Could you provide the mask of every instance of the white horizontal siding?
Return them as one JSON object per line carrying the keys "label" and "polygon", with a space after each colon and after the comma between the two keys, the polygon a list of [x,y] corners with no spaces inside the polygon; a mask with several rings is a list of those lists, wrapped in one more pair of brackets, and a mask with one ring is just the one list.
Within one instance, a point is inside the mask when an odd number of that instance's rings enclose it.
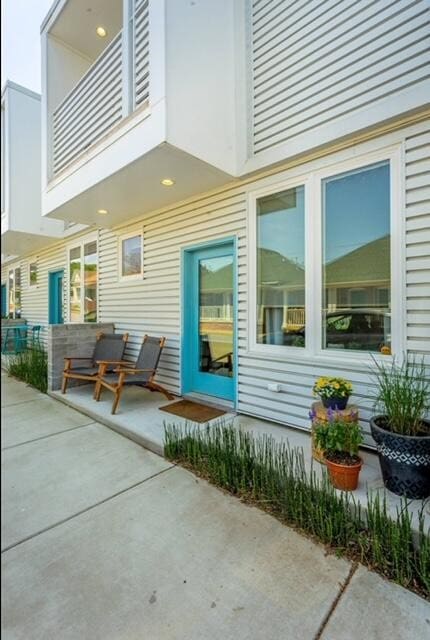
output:
{"label": "white horizontal siding", "polygon": [[406,298],[407,348],[410,353],[426,354],[430,360],[430,122],[428,128],[415,134],[406,137],[405,146],[406,200],[406,271],[407,293]]}
{"label": "white horizontal siding", "polygon": [[263,3],[259,0],[253,0],[251,8],[253,127],[253,148],[255,153],[259,153],[323,124],[334,122],[339,118],[388,96],[411,86],[429,76],[430,26],[430,10],[428,0],[363,0],[359,2],[352,0],[280,0]]}
{"label": "white horizontal siding", "polygon": [[[64,244],[60,243],[46,249],[37,255],[30,256],[22,259],[9,265],[2,266],[2,283],[7,283],[8,272],[11,268],[20,267],[21,271],[21,317],[27,320],[29,326],[38,325],[42,325],[42,330],[40,336],[45,345],[47,334],[46,328],[49,323],[49,295],[48,288],[49,272],[65,269],[66,261],[66,250]],[[29,263],[37,262],[37,273],[38,281],[37,285],[29,286]]]}
{"label": "white horizontal siding", "polygon": [[[302,428],[309,428],[308,412],[313,399],[311,391],[315,378],[321,375],[339,375],[351,380],[355,389],[352,401],[360,406],[360,414],[370,443],[368,421],[372,411],[372,385],[367,369],[346,360],[317,362],[311,359],[291,359],[287,350],[280,356],[250,353],[248,342],[249,329],[246,189],[255,185],[248,179],[228,188],[193,198],[188,201],[148,215],[126,227],[99,230],[99,321],[114,323],[118,332],[129,332],[131,338],[126,357],[135,358],[144,334],[163,335],[168,338],[158,372],[158,379],[176,394],[180,392],[181,281],[181,249],[232,235],[237,236],[238,254],[238,411]],[[430,356],[430,255],[429,234],[430,203],[429,180],[422,175],[429,170],[430,148],[430,126],[429,122],[417,124],[384,138],[383,146],[403,140],[405,147],[405,212],[406,246],[405,277],[407,285],[405,293],[407,326],[406,344],[409,351]],[[47,323],[47,270],[65,267],[66,249],[64,243],[39,254],[40,285],[36,291],[23,291],[23,315],[31,322]],[[119,238],[124,232],[144,232],[144,274],[142,279],[127,281],[119,278],[118,249]],[[313,170],[334,161],[330,157],[310,162]],[[269,391],[266,384],[270,381],[280,383],[283,390],[279,393]],[[295,170],[308,172],[306,167]]]}

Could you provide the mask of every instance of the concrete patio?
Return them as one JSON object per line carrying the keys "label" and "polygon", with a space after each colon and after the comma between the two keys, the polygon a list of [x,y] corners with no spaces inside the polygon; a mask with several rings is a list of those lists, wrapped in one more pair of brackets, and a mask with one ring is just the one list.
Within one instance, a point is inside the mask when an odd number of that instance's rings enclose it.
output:
{"label": "concrete patio", "polygon": [[[134,387],[125,388],[117,415],[111,415],[112,395],[106,391],[102,396],[100,402],[95,402],[92,396],[94,385],[83,385],[69,388],[66,395],[56,391],[49,393],[52,397],[83,413],[88,417],[105,425],[159,455],[163,455],[164,424],[185,425],[186,420],[159,410],[159,408],[170,404],[163,395]],[[251,432],[256,435],[269,435],[278,441],[287,441],[293,447],[303,448],[308,469],[313,468],[319,474],[325,468],[317,462],[312,461],[310,435],[306,432],[248,416],[226,413],[222,420],[233,425],[239,430]],[[367,503],[367,492],[378,492],[381,496],[385,495],[390,510],[394,517],[401,504],[400,498],[384,488],[377,453],[364,450],[360,453],[365,461],[360,476],[358,489],[354,492],[354,496],[364,507]],[[423,508],[423,502],[416,500],[408,503],[414,518],[414,524],[418,522],[417,515]],[[430,527],[430,501],[428,501],[424,510],[426,521]],[[189,425],[199,428],[198,423],[189,423]],[[211,421],[217,423],[220,419]]]}
{"label": "concrete patio", "polygon": [[92,419],[2,374],[2,580],[2,627],[4,640],[121,640],[143,638],[158,640],[280,640],[359,640],[364,636],[369,639],[410,640],[427,637],[430,629],[430,603],[348,561],[327,554],[325,549],[279,523],[272,517],[220,491]]}

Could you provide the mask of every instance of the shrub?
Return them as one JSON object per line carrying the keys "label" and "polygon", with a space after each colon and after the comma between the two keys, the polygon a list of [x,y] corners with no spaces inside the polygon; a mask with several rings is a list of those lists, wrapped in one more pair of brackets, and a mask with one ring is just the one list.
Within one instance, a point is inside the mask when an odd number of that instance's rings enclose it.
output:
{"label": "shrub", "polygon": [[306,472],[303,451],[265,436],[256,438],[251,434],[238,431],[231,426],[220,424],[203,429],[165,425],[165,454],[167,458],[180,463],[217,485],[268,511],[282,521],[311,535],[341,553],[360,561],[402,585],[426,595],[430,594],[430,531],[425,531],[423,511],[419,515],[418,542],[412,528],[412,515],[405,500],[397,510],[397,518],[391,519],[385,500],[369,493],[367,517],[348,492],[337,492],[328,480],[326,472],[320,480],[313,470]]}
{"label": "shrub", "polygon": [[46,394],[47,389],[47,353],[40,349],[30,349],[10,357],[7,367],[8,374],[13,376],[31,385]]}
{"label": "shrub", "polygon": [[374,359],[376,370],[372,371],[377,387],[375,405],[378,411],[386,416],[388,429],[395,433],[411,436],[417,435],[423,428],[422,422],[430,408],[430,379],[426,372],[426,367],[423,359],[419,362],[415,359],[409,360],[405,358],[399,366],[393,358],[392,364],[381,363]]}

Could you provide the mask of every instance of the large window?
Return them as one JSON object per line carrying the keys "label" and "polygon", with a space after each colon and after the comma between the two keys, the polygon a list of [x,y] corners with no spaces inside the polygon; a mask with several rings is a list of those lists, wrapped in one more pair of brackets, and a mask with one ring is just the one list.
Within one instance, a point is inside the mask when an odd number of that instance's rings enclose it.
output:
{"label": "large window", "polygon": [[21,271],[19,267],[14,269],[9,270],[8,284],[9,298],[9,318],[21,318]]}
{"label": "large window", "polygon": [[401,301],[402,279],[400,245],[398,266],[391,260],[392,244],[401,234],[398,205],[400,200],[399,149],[392,149],[384,156],[375,154],[369,162],[351,159],[345,171],[345,165],[331,166],[297,178],[297,186],[291,188],[292,178],[288,178],[285,188],[277,184],[271,192],[266,186],[250,195],[250,214],[252,222],[250,260],[255,266],[250,275],[250,312],[252,316],[250,334],[250,347],[260,351],[291,353],[293,348],[311,356],[341,352],[359,360],[366,353],[390,354],[402,350]]}
{"label": "large window", "polygon": [[389,350],[391,338],[390,321],[390,181],[389,162],[380,164],[325,179],[322,184],[323,198],[323,271],[322,346],[326,349],[347,349],[380,352],[383,348]]}
{"label": "large window", "polygon": [[299,186],[281,192],[262,197],[257,200],[257,342],[265,344],[287,345],[301,347],[305,346],[305,247],[304,224],[304,186]]}
{"label": "large window", "polygon": [[97,296],[98,266],[97,243],[94,239],[94,241],[85,242],[77,246],[73,247],[69,250],[69,318],[70,322],[97,322]]}
{"label": "large window", "polygon": [[139,278],[142,274],[142,248],[143,243],[142,234],[129,234],[120,238],[120,278]]}

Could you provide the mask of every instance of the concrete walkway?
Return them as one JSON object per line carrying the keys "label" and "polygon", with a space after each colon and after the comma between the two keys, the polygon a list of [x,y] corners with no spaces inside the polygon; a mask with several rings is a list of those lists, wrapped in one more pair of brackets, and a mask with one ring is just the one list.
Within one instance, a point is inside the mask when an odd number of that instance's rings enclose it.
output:
{"label": "concrete walkway", "polygon": [[373,639],[406,640],[430,636],[430,603],[342,559],[326,555],[323,549],[257,509],[247,506],[82,414],[2,375],[2,474],[3,478],[2,523],[2,627],[5,640],[102,640],[250,640]]}

